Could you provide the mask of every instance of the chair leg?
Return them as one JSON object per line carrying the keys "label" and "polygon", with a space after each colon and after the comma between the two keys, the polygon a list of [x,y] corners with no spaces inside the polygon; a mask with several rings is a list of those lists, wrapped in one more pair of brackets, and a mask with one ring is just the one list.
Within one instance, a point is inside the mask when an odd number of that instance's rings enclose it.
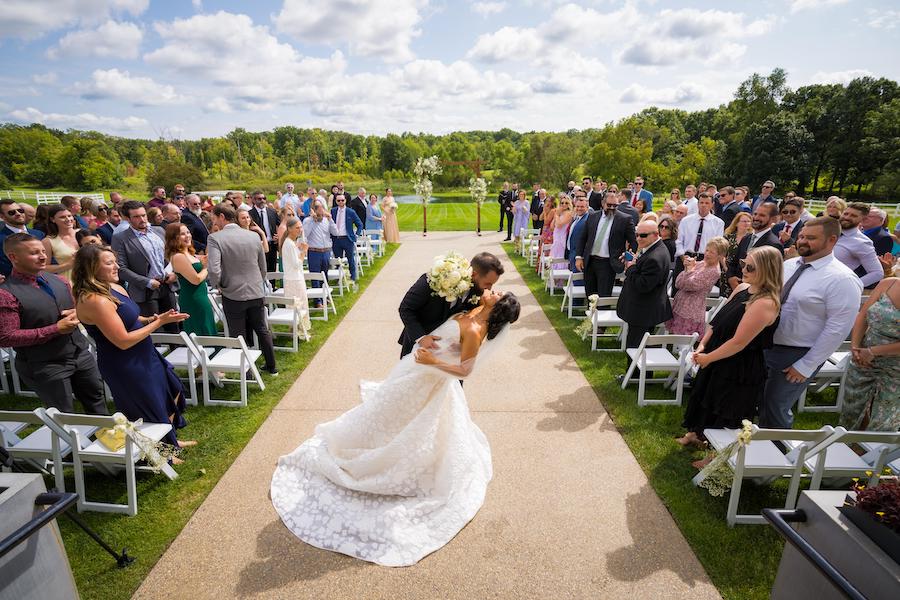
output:
{"label": "chair leg", "polygon": [[625,389],[636,366],[636,361],[632,361],[632,362],[625,374],[621,387],[623,389]]}
{"label": "chair leg", "polygon": [[128,504],[128,515],[133,516],[137,515],[137,496],[134,458],[133,454],[134,450],[132,439],[128,438],[126,444],[126,450],[125,459],[126,463],[125,468],[126,485]]}

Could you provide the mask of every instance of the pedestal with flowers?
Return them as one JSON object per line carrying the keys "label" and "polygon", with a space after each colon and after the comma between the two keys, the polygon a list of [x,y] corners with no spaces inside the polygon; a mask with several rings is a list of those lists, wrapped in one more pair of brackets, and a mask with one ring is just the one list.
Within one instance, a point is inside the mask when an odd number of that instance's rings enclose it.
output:
{"label": "pedestal with flowers", "polygon": [[479,177],[469,179],[469,190],[477,209],[477,224],[476,229],[477,235],[481,236],[481,207],[487,195],[487,183],[484,178]]}
{"label": "pedestal with flowers", "polygon": [[433,186],[431,178],[435,175],[442,173],[442,169],[437,155],[433,155],[427,158],[421,156],[417,159],[413,169],[414,177],[413,184],[415,193],[420,196],[423,210],[423,236],[427,235],[427,204],[433,192]]}

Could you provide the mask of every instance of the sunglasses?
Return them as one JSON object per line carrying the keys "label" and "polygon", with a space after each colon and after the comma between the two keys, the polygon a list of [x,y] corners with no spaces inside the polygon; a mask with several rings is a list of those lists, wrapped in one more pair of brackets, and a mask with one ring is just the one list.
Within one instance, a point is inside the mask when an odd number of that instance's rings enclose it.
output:
{"label": "sunglasses", "polygon": [[755,265],[746,261],[745,259],[741,259],[739,262],[742,269],[748,273],[755,273],[756,269]]}
{"label": "sunglasses", "polygon": [[258,200],[266,200],[266,197],[264,196],[259,196],[255,198]]}
{"label": "sunglasses", "polygon": [[782,209],[781,214],[793,215],[798,214],[798,211],[794,210],[783,210]]}
{"label": "sunglasses", "polygon": [[641,238],[646,238],[654,234],[652,233],[654,232],[650,232],[648,233],[640,233],[636,234],[636,237]]}
{"label": "sunglasses", "polygon": [[25,209],[20,208],[16,209],[12,209],[5,212],[8,216],[12,216],[18,213],[20,214],[24,214],[25,213]]}
{"label": "sunglasses", "polygon": [[668,225],[661,225],[660,224],[659,229],[670,229],[670,226]]}

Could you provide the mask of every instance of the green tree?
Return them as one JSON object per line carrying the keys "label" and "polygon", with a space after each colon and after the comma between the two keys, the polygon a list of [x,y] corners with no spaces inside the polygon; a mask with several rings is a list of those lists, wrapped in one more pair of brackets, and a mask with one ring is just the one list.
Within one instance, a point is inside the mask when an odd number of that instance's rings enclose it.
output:
{"label": "green tree", "polygon": [[563,189],[567,181],[573,177],[576,168],[581,164],[585,147],[581,140],[564,133],[535,133],[527,135],[524,152],[526,169],[530,180],[541,183],[547,189],[555,185]]}
{"label": "green tree", "polygon": [[152,189],[157,186],[163,186],[168,190],[172,190],[177,182],[184,185],[187,190],[198,190],[203,186],[204,180],[203,174],[195,166],[181,162],[171,161],[163,161],[153,166],[154,167],[148,171],[146,179],[148,192],[152,192]]}
{"label": "green tree", "polygon": [[743,175],[745,181],[756,182],[772,179],[776,181],[781,189],[789,189],[792,183],[800,180],[810,168],[810,152],[813,142],[813,137],[791,114],[779,112],[751,125],[746,132],[743,145],[739,148],[738,155],[743,162]]}

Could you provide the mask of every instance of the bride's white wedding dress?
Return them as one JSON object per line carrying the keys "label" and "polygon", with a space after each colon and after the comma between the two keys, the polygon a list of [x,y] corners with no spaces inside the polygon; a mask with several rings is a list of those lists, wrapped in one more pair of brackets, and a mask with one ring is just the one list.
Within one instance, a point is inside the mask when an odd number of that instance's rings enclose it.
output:
{"label": "bride's white wedding dress", "polygon": [[[317,426],[313,436],[288,455],[280,457],[271,485],[271,500],[286,526],[302,540],[314,546],[342,553],[385,566],[409,566],[448,543],[475,515],[484,502],[487,485],[492,476],[491,453],[486,437],[471,419],[459,375],[414,362],[414,352],[403,358],[382,383],[361,382],[362,403],[334,420]],[[460,364],[459,322],[451,318],[432,333],[441,337],[441,347],[435,354],[443,363]],[[464,367],[470,377],[504,337],[503,333],[492,341],[484,341],[477,357]]]}

